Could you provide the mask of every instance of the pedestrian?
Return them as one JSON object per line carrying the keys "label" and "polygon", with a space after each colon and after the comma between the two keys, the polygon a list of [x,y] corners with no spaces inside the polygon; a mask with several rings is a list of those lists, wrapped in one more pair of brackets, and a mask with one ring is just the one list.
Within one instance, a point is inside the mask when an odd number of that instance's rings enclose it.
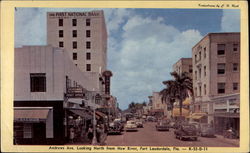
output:
{"label": "pedestrian", "polygon": [[100,143],[101,136],[101,132],[100,125],[98,123],[96,130],[96,134],[97,142]]}
{"label": "pedestrian", "polygon": [[91,144],[93,137],[93,129],[91,125],[88,130],[88,138]]}
{"label": "pedestrian", "polygon": [[70,142],[73,143],[74,143],[75,132],[73,127],[71,127],[70,130]]}

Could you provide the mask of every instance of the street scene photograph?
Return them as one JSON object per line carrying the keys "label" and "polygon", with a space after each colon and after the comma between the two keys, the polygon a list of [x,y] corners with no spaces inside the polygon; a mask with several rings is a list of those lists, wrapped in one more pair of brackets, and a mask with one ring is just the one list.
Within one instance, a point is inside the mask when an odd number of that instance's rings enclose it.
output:
{"label": "street scene photograph", "polygon": [[14,11],[14,77],[13,126],[13,145],[46,145],[107,146],[149,146],[202,147],[234,147],[240,147],[240,56],[241,52],[240,9],[203,9],[143,8],[53,8],[31,7],[16,7]]}

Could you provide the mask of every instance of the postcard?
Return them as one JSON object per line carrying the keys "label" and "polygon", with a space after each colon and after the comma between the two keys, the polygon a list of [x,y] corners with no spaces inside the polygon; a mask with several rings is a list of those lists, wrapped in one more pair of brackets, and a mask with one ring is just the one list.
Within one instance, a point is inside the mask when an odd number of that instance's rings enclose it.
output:
{"label": "postcard", "polygon": [[22,1],[1,1],[1,133],[1,151],[7,152],[166,152],[249,152],[249,85],[248,25],[247,2],[243,1],[86,1]]}

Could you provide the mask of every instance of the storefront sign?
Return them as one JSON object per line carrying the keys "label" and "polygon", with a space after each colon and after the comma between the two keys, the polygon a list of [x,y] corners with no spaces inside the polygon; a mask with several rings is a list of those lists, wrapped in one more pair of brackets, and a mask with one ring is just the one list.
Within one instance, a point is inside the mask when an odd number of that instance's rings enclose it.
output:
{"label": "storefront sign", "polygon": [[49,17],[95,17],[100,16],[100,12],[96,12],[95,11],[91,12],[53,12],[49,13]]}
{"label": "storefront sign", "polygon": [[67,89],[67,93],[64,95],[68,98],[84,98],[85,97],[85,93],[83,88],[81,87],[70,87]]}
{"label": "storefront sign", "polygon": [[42,119],[36,118],[16,118],[15,121],[26,122],[37,122],[42,121]]}

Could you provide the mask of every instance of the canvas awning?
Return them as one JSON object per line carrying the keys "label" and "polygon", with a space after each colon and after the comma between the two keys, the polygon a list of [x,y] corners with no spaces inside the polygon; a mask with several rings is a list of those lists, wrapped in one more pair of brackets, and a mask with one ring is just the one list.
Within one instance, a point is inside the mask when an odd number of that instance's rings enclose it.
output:
{"label": "canvas awning", "polygon": [[96,111],[96,114],[101,117],[104,118],[107,116],[107,115],[99,111]]}
{"label": "canvas awning", "polygon": [[206,113],[202,112],[198,113],[194,113],[192,114],[187,118],[197,119],[198,120],[207,115]]}
{"label": "canvas awning", "polygon": [[186,98],[183,102],[183,105],[190,105],[191,103],[191,99],[190,98]]}
{"label": "canvas awning", "polygon": [[[173,117],[181,116],[180,115],[180,108],[173,108]],[[189,116],[189,110],[188,109],[182,108],[182,116],[186,117]]]}
{"label": "canvas awning", "polygon": [[72,113],[76,114],[84,118],[87,118],[85,117],[90,118],[93,116],[91,115],[84,110],[80,109],[69,109]]}
{"label": "canvas awning", "polygon": [[15,108],[14,111],[14,121],[19,122],[17,121],[22,122],[33,122],[46,121],[46,120],[48,116],[48,114],[50,110],[50,108]]}
{"label": "canvas awning", "polygon": [[69,97],[68,102],[78,104],[82,104],[83,100],[84,99],[78,98],[70,98]]}

